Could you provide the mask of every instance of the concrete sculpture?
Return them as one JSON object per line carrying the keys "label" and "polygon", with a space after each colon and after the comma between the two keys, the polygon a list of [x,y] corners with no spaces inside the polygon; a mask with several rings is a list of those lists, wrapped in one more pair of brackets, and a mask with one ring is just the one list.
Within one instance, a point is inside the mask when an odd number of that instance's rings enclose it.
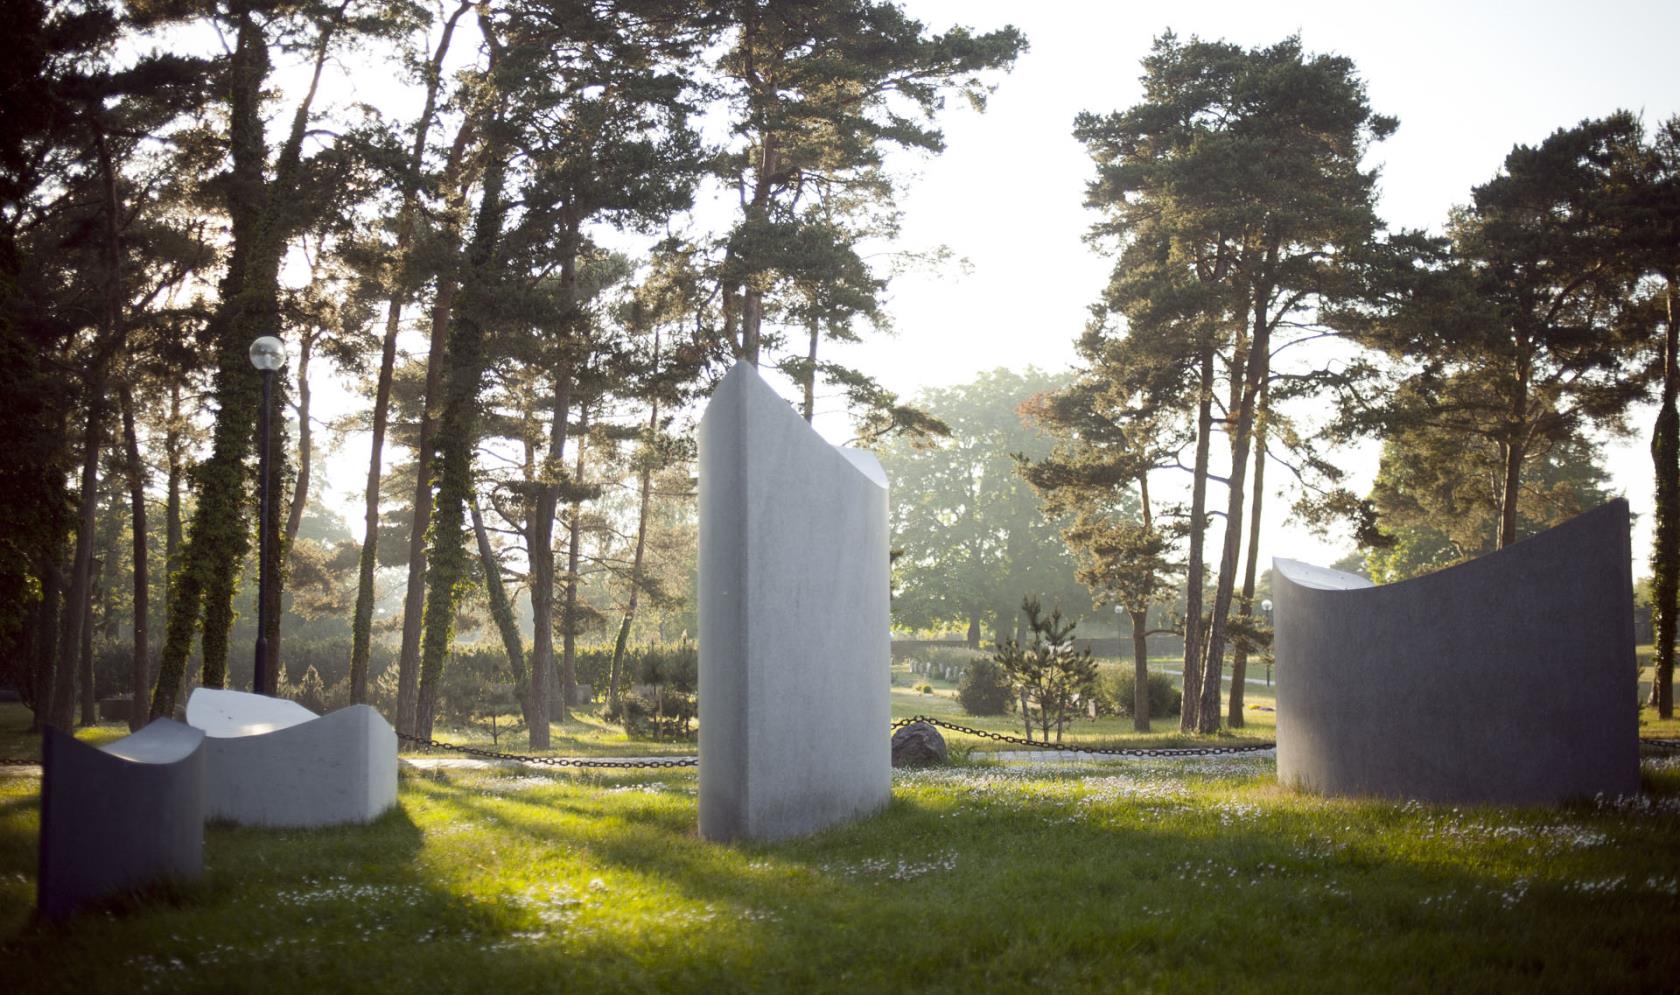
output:
{"label": "concrete sculpture", "polygon": [[136,733],[99,748],[50,727],[44,731],[37,907],[49,919],[63,918],[89,901],[156,882],[191,880],[202,875],[205,749],[203,732],[166,719],[158,719]]}
{"label": "concrete sculpture", "polygon": [[1275,648],[1277,662],[1278,774],[1283,783],[1333,795],[1398,797],[1453,803],[1551,804],[1599,793],[1632,794],[1639,785],[1628,507],[1619,499],[1506,549],[1430,575],[1377,587],[1360,577],[1282,559],[1274,560]]}
{"label": "concrete sculpture", "polygon": [[186,721],[206,733],[205,816],[245,825],[284,827],[311,827],[371,821],[395,804],[397,784],[397,738],[391,726],[371,706],[353,705],[321,717],[292,701],[234,691],[198,688],[187,702]]}
{"label": "concrete sculpture", "polygon": [[708,840],[777,839],[804,834],[879,810],[891,799],[887,480],[874,456],[829,445],[743,361],[722,380],[705,411],[699,434],[699,587],[700,831]]}

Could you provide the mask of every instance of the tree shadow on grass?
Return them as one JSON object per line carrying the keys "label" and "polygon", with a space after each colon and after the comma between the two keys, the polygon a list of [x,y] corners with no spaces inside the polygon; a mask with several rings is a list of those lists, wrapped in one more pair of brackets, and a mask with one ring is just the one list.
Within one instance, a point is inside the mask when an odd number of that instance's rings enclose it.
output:
{"label": "tree shadow on grass", "polygon": [[[1562,990],[1648,986],[1677,961],[1660,923],[1676,921],[1673,897],[1641,888],[1597,895],[1538,878],[1555,832],[1530,851],[1523,832],[1565,828],[1578,812],[1409,810],[1397,805],[1326,803],[1268,789],[1219,805],[1140,800],[1085,806],[1070,801],[1002,802],[901,796],[876,818],[792,842],[723,847],[693,838],[691,805],[636,824],[621,816],[591,824],[589,802],[540,795],[459,801],[505,829],[631,880],[631,889],[657,885],[681,905],[713,910],[706,929],[694,935],[655,929],[663,954],[643,967],[654,985],[684,986],[722,975],[758,987],[831,989],[898,985],[909,979],[939,979],[935,987],[1059,984],[1079,988],[1228,986],[1327,990],[1532,987]],[[1633,871],[1626,849],[1599,852],[1590,832],[1573,865],[1588,877]],[[623,962],[626,935],[555,937],[590,963]],[[1678,872],[1671,826],[1652,829],[1644,871]],[[1448,837],[1420,847],[1417,837],[1431,833]],[[569,816],[559,824],[544,815],[559,809]]]}
{"label": "tree shadow on grass", "polygon": [[[207,883],[192,893],[18,937],[0,956],[43,989],[276,990],[872,990],[913,986],[928,990],[1229,988],[1286,990],[1652,989],[1678,965],[1669,936],[1680,902],[1643,890],[1588,895],[1533,881],[1512,898],[1522,841],[1471,830],[1501,814],[1323,802],[1245,783],[1202,794],[1129,796],[1095,779],[1072,793],[1057,777],[1024,777],[978,793],[959,786],[902,785],[883,814],[795,841],[724,846],[697,838],[691,775],[564,776],[528,783],[479,775],[403,778],[400,808],[370,826],[325,831],[213,829],[207,834]],[[1672,820],[1622,826],[1615,846],[1594,844],[1556,857],[1584,875],[1680,873],[1680,828]],[[1587,813],[1528,813],[1536,822],[1606,821]]]}

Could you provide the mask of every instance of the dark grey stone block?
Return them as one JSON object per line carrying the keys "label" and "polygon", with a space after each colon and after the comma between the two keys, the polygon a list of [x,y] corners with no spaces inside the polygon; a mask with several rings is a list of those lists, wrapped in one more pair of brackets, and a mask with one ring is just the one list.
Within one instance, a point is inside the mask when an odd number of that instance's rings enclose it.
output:
{"label": "dark grey stone block", "polygon": [[1398,797],[1454,803],[1552,804],[1601,792],[1615,795],[1636,793],[1639,781],[1628,507],[1619,499],[1499,552],[1436,573],[1391,585],[1373,586],[1363,578],[1285,560],[1274,561],[1279,779],[1286,784],[1332,795]]}
{"label": "dark grey stone block", "polygon": [[63,918],[88,901],[162,880],[192,880],[202,875],[205,755],[203,731],[161,718],[136,733],[99,749],[51,727],[43,730],[43,774],[37,907],[49,919]]}

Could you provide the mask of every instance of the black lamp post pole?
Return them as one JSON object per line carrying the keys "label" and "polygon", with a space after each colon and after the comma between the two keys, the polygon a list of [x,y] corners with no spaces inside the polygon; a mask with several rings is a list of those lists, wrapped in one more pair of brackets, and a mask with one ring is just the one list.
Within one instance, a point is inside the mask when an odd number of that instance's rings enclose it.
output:
{"label": "black lamp post pole", "polygon": [[267,695],[273,693],[272,678],[273,670],[268,639],[269,628],[271,569],[271,517],[273,510],[270,489],[270,428],[273,370],[263,369],[262,374],[262,398],[259,419],[259,484],[260,490],[259,545],[258,630],[255,646],[253,685],[254,692]]}

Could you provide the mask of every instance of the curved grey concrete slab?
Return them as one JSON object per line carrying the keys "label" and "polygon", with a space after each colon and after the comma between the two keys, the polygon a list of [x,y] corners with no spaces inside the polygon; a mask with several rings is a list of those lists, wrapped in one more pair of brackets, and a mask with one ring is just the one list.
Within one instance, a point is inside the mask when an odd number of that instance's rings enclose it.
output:
{"label": "curved grey concrete slab", "polygon": [[397,788],[397,740],[394,730],[374,708],[356,704],[319,717],[294,702],[235,691],[200,688],[194,691],[187,705],[187,721],[206,733],[205,816],[244,825],[280,827],[314,827],[371,821],[395,804]]}
{"label": "curved grey concrete slab", "polygon": [[891,800],[887,478],[872,454],[829,446],[747,363],[738,363],[714,391],[700,426],[699,518],[700,718],[699,822],[701,834],[711,840],[776,839],[804,834],[879,810]]}
{"label": "curved grey concrete slab", "polygon": [[1390,585],[1373,586],[1362,578],[1280,559],[1274,561],[1278,776],[1285,784],[1332,795],[1404,797],[1437,802],[1550,804],[1598,793],[1629,794],[1639,789],[1636,692],[1628,505],[1619,499],[1501,551],[1436,573]]}
{"label": "curved grey concrete slab", "polygon": [[43,772],[37,894],[38,911],[50,919],[62,918],[89,901],[162,880],[193,880],[203,873],[204,733],[168,719],[158,719],[134,734],[99,749],[49,726],[43,733]]}

